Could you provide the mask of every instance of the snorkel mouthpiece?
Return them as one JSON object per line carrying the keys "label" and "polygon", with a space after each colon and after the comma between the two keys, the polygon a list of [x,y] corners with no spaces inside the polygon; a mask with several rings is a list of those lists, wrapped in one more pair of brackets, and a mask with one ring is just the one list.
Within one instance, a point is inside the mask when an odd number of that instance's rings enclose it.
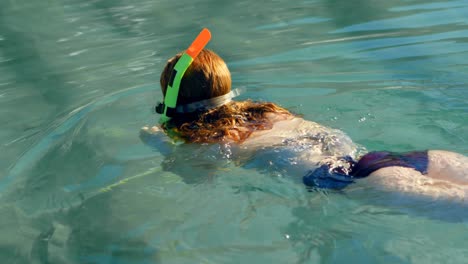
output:
{"label": "snorkel mouthpiece", "polygon": [[174,67],[167,87],[166,92],[164,99],[164,103],[157,106],[156,111],[161,114],[160,123],[164,123],[170,120],[171,116],[175,113],[179,91],[181,81],[184,74],[193,61],[203,49],[210,40],[211,38],[211,34],[209,30],[204,28],[199,34],[186,51],[182,55]]}

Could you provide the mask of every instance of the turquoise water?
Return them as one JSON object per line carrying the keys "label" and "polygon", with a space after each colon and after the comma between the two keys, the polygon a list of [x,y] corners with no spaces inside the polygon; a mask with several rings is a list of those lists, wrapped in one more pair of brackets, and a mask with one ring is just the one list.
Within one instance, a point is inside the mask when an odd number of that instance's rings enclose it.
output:
{"label": "turquoise water", "polygon": [[241,98],[273,101],[311,120],[345,131],[354,141],[370,150],[447,149],[468,155],[468,1],[339,1],[335,0],[299,1],[143,1],[100,0],[90,1],[0,1],[0,137],[0,259],[2,263],[465,263],[468,256],[468,218],[465,207],[432,202],[390,206],[381,202],[389,198],[369,190],[369,195],[353,196],[346,192],[310,192],[275,169],[241,166],[223,146],[177,146],[165,153],[142,144],[138,136],[140,126],[158,122],[150,109],[160,97],[159,74],[168,58],[188,45],[202,27],[208,27],[214,34],[209,46],[227,61],[232,73],[234,86],[248,88]]}

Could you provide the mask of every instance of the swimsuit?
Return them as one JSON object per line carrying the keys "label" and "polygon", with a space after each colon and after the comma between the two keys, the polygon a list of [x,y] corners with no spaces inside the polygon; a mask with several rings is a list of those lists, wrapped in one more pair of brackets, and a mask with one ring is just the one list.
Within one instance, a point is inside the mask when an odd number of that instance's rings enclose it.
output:
{"label": "swimsuit", "polygon": [[400,153],[384,152],[372,152],[368,153],[361,158],[354,167],[351,173],[351,175],[357,178],[365,177],[369,175],[373,172],[379,169],[386,167],[395,166],[411,168],[415,169],[423,174],[427,174],[428,160],[428,155],[427,151],[417,151],[415,152]]}
{"label": "swimsuit", "polygon": [[350,158],[343,158],[348,164],[347,169],[342,166],[335,167],[331,164],[326,164],[310,172],[302,178],[305,185],[321,188],[336,189],[341,189],[354,182],[354,178],[363,178],[368,176],[372,173],[382,168],[394,166],[412,168],[424,174],[427,174],[428,162],[428,155],[427,151],[421,151],[402,153],[396,153],[380,151],[381,152],[371,152],[366,154],[357,162],[352,161]]}

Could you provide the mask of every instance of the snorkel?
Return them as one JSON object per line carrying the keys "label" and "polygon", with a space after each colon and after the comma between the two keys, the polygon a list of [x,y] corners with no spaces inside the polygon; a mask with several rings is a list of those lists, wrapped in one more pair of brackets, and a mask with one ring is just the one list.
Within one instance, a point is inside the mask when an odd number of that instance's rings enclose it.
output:
{"label": "snorkel", "polygon": [[170,120],[176,111],[178,94],[182,78],[187,69],[210,40],[212,35],[208,29],[204,28],[199,34],[189,47],[181,56],[175,65],[168,83],[165,96],[164,97],[164,103],[156,105],[156,112],[162,115],[161,116],[159,122],[162,124]]}

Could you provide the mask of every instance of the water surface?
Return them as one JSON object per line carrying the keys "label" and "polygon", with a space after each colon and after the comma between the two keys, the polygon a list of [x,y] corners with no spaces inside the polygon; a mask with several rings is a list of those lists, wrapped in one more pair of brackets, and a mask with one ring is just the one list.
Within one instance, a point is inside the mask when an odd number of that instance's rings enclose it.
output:
{"label": "water surface", "polygon": [[342,1],[334,0],[257,2],[253,1],[145,1],[75,0],[32,2],[23,0],[0,3],[0,140],[0,260],[4,263],[375,263],[465,263],[468,252],[468,219],[463,206],[433,202],[389,206],[379,202],[389,198],[369,190],[369,195],[353,196],[348,192],[311,192],[279,171],[238,166],[224,146],[177,146],[161,151],[142,144],[138,136],[140,126],[158,122],[151,108],[160,97],[159,75],[167,59],[185,48],[203,27],[208,27],[214,36],[208,45],[226,60],[233,76],[233,87],[248,87],[242,98],[273,101],[309,119],[346,132],[354,141],[370,150],[446,149],[468,155],[468,79],[466,58],[468,54],[468,1]]}

